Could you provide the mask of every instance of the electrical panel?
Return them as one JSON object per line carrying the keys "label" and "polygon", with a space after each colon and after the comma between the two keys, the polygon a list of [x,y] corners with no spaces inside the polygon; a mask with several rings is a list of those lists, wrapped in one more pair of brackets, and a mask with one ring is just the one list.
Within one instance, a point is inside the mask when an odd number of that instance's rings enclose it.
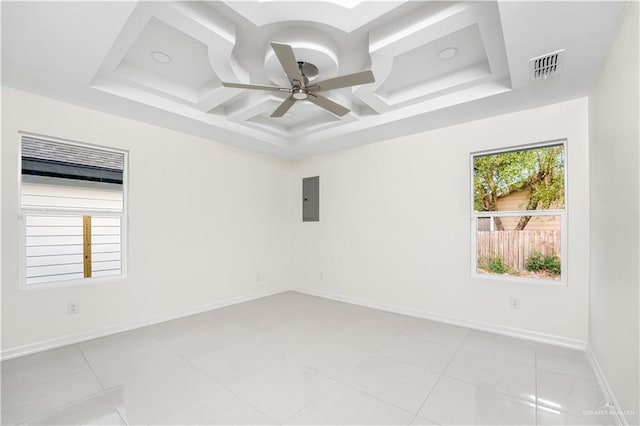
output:
{"label": "electrical panel", "polygon": [[303,202],[302,213],[303,211],[303,222],[312,221],[319,221],[319,176],[303,178],[302,190]]}

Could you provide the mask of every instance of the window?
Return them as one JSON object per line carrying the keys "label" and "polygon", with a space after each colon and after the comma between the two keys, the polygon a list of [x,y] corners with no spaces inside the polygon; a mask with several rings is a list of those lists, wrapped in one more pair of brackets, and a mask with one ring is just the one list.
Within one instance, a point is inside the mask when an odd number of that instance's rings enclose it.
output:
{"label": "window", "polygon": [[473,272],[480,275],[497,275],[534,282],[565,282],[566,250],[564,231],[566,227],[565,199],[566,177],[565,169],[566,149],[565,142],[554,142],[529,147],[508,149],[498,152],[472,153],[472,244]]}
{"label": "window", "polygon": [[20,206],[21,211],[22,251],[22,283],[27,287],[32,287],[83,282],[88,283],[102,277],[123,276],[125,269],[125,198],[126,156],[124,152],[67,142],[63,142],[24,135],[20,135],[21,151]]}

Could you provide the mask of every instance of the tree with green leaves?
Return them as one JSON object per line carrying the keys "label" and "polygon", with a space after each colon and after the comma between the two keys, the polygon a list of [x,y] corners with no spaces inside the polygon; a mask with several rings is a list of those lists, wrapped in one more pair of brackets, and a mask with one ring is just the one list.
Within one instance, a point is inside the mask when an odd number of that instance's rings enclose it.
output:
{"label": "tree with green leaves", "polygon": [[[475,157],[473,166],[474,178],[474,208],[478,211],[498,211],[497,202],[499,198],[506,196],[513,192],[526,189],[529,194],[525,210],[547,209],[553,207],[561,208],[564,204],[564,149],[561,145],[524,150]],[[521,216],[515,230],[524,230],[532,216]],[[495,224],[498,230],[504,230],[500,217],[495,217]]]}

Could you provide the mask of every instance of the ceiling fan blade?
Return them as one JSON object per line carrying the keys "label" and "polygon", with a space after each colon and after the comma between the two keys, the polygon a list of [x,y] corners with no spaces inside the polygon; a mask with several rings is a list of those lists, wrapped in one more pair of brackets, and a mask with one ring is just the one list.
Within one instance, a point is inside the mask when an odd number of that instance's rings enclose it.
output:
{"label": "ceiling fan blade", "polygon": [[276,91],[284,91],[288,92],[292,89],[265,85],[246,84],[238,83],[233,83],[221,82],[224,87],[236,88],[253,89],[261,90]]}
{"label": "ceiling fan blade", "polygon": [[321,95],[314,93],[309,93],[307,100],[327,110],[340,117],[342,117],[351,110]]}
{"label": "ceiling fan blade", "polygon": [[271,115],[272,118],[282,117],[292,106],[296,101],[296,99],[291,96],[290,96],[281,103],[280,105]]}
{"label": "ceiling fan blade", "polygon": [[313,92],[325,91],[330,90],[353,86],[375,82],[374,76],[371,70],[361,72],[340,76],[322,81],[316,82],[309,86],[309,90]]}
{"label": "ceiling fan blade", "polygon": [[[299,85],[303,82],[303,78],[300,73],[299,67],[293,51],[290,45],[272,42],[271,45],[288,78],[292,83],[292,85]],[[293,82],[297,81],[297,83]]]}

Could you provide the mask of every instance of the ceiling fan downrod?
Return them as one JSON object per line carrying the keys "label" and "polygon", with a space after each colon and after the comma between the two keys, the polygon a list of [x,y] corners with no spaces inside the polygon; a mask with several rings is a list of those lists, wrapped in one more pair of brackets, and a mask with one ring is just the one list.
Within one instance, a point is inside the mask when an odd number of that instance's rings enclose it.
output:
{"label": "ceiling fan downrod", "polygon": [[307,88],[309,81],[303,70],[304,62],[298,61],[298,66],[300,74],[302,78],[300,82],[300,86],[294,86],[291,90],[292,97],[298,100],[304,100],[308,98],[309,92]]}

